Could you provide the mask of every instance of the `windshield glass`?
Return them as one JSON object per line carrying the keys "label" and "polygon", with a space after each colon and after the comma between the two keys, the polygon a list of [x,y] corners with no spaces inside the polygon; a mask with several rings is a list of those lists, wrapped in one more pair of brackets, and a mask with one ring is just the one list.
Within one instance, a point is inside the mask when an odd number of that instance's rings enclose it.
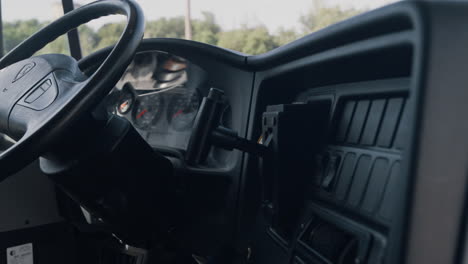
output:
{"label": "windshield glass", "polygon": [[[44,1],[40,0],[36,1],[22,0],[2,0],[1,3],[2,10],[3,42],[4,54],[9,51],[35,32],[63,14],[62,9],[61,2],[48,0]],[[56,40],[49,44],[36,54],[59,53],[70,55],[67,40],[65,36],[61,36]]]}
{"label": "windshield glass", "polygon": [[[145,38],[178,38],[189,39],[222,47],[249,54],[259,54],[264,53],[335,23],[364,12],[390,3],[396,0],[299,0],[287,1],[257,0],[238,0],[234,1],[212,0],[175,0],[169,1],[145,0],[136,0],[142,7],[145,14],[146,22]],[[5,50],[7,51],[48,22],[62,14],[61,7],[61,1],[53,0],[2,0],[4,27],[4,34]],[[94,51],[113,44],[117,41],[124,26],[124,18],[119,15],[99,19],[79,28],[80,39],[83,55],[87,55]],[[41,52],[68,53],[68,47],[63,36]],[[92,2],[88,0],[74,0],[76,7]]]}

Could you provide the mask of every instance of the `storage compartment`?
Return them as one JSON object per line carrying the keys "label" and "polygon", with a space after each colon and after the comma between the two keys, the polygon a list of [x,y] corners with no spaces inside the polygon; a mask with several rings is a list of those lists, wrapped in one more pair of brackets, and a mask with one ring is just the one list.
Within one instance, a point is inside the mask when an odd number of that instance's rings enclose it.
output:
{"label": "storage compartment", "polygon": [[362,260],[358,255],[359,243],[358,238],[346,231],[317,217],[315,217],[304,234],[301,236],[301,241],[313,251],[331,263],[356,263],[356,260]]}
{"label": "storage compartment", "polygon": [[[296,251],[303,255],[302,259],[308,259],[309,261],[301,260],[305,263],[316,263],[345,264],[366,263],[369,246],[371,242],[371,235],[370,231],[361,228],[357,225],[345,220],[343,221],[338,217],[329,215],[325,213],[314,210],[309,222],[304,230],[299,236]],[[298,255],[296,259],[301,259]]]}

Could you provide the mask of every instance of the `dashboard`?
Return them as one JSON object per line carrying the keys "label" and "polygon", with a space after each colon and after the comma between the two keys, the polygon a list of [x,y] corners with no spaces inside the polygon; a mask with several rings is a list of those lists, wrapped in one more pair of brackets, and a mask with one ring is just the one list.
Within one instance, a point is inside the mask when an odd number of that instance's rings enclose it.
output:
{"label": "dashboard", "polygon": [[193,123],[203,97],[208,90],[206,73],[199,67],[185,59],[168,53],[157,51],[146,51],[137,54],[115,87],[106,98],[107,113],[124,117],[131,122],[150,145],[181,149],[185,149],[189,140]]}
{"label": "dashboard", "polygon": [[[158,150],[164,147],[185,150],[192,131],[193,123],[203,98],[212,87],[223,91],[229,107],[224,110],[222,124],[234,130],[238,136],[253,141],[271,133],[270,141],[275,157],[267,160],[235,150],[231,151],[212,148],[211,155],[214,161],[194,166],[186,163],[183,154],[167,151],[163,153],[173,160],[176,178],[184,192],[184,217],[197,220],[184,222],[176,236],[195,252],[205,252],[207,256],[228,240],[249,241],[247,246],[253,250],[252,263],[353,263],[356,258],[362,263],[380,263],[398,241],[389,238],[399,232],[399,202],[394,197],[404,197],[403,189],[393,183],[403,183],[409,177],[401,169],[406,161],[403,157],[411,151],[403,140],[412,128],[412,74],[413,45],[402,45],[394,35],[404,38],[410,37],[408,32],[395,31],[379,33],[383,26],[369,23],[376,31],[362,30],[356,26],[351,33],[356,37],[349,38],[348,30],[339,27],[319,35],[312,35],[266,54],[255,56],[248,56],[205,44],[180,39],[145,39],[133,61],[107,98],[107,112],[128,119],[151,146]],[[103,60],[110,48],[80,62],[83,69],[90,69]],[[321,127],[326,136],[322,138],[314,137]],[[389,19],[388,27],[393,28],[395,20]],[[313,143],[320,147],[306,148]],[[378,32],[371,38],[368,32]],[[318,121],[319,116],[327,119]]]}
{"label": "dashboard", "polygon": [[[419,264],[435,258],[440,264],[460,257],[458,244],[466,238],[457,234],[463,226],[465,188],[456,188],[466,177],[464,129],[457,117],[466,107],[465,75],[459,73],[464,65],[464,29],[457,24],[465,18],[462,7],[468,10],[468,4],[406,1],[361,15],[317,32],[265,54],[250,56],[206,44],[180,39],[143,39],[129,68],[113,75],[112,85],[116,84],[94,114],[104,123],[103,108],[107,113],[127,119],[156,152],[166,157],[173,167],[168,173],[152,162],[150,147],[140,148],[131,141],[111,160],[105,156],[105,166],[95,174],[106,176],[103,180],[78,172],[96,183],[112,186],[117,172],[131,176],[123,184],[132,184],[134,191],[143,193],[149,186],[148,197],[157,197],[161,186],[174,193],[175,206],[167,199],[157,199],[156,205],[166,205],[175,220],[161,237],[170,244],[160,243],[154,249],[164,257],[182,252],[202,258],[234,256],[241,262],[274,264],[401,263],[408,254],[421,254]],[[212,147],[206,162],[190,162],[187,145],[194,132],[193,127],[204,98],[212,87],[223,90],[227,108],[221,110],[221,125],[230,128],[227,140],[239,136],[221,148]],[[113,48],[108,47],[80,60],[78,65],[88,77],[101,65]],[[261,155],[243,152],[228,146],[244,144],[247,140],[269,148]],[[226,143],[218,138],[227,130],[218,129],[215,134],[208,134],[210,126],[205,126],[205,143]],[[98,192],[96,197],[107,199],[109,194],[123,194],[119,188],[106,188],[106,193]],[[10,140],[0,135],[0,151],[11,146]],[[63,200],[59,199],[59,207],[74,214]],[[126,205],[127,200],[117,197],[112,203]],[[440,25],[452,22],[453,32]],[[446,43],[458,43],[449,50]],[[141,172],[146,179],[141,182],[138,177]],[[437,235],[436,241],[426,234]],[[226,263],[222,258],[212,262]],[[125,166],[127,161],[138,166]]]}

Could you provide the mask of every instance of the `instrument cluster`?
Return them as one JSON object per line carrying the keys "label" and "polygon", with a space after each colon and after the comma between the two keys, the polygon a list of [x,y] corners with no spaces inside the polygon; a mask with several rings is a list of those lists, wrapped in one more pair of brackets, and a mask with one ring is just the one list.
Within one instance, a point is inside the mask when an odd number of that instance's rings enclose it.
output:
{"label": "instrument cluster", "polygon": [[182,58],[167,53],[156,51],[151,51],[137,54],[111,93],[106,97],[106,105],[108,113],[118,115],[128,119],[146,140],[153,146],[161,146],[185,149],[189,139],[193,122],[200,106],[201,100],[206,89],[206,74],[202,69]]}

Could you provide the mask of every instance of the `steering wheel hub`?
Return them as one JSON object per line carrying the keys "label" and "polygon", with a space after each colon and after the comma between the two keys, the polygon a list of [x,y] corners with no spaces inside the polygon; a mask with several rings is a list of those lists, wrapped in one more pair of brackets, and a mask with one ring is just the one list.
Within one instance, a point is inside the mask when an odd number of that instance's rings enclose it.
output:
{"label": "steering wheel hub", "polygon": [[33,129],[59,108],[63,104],[58,104],[53,107],[48,108],[57,99],[63,100],[68,97],[69,98],[78,87],[86,78],[79,69],[76,61],[69,56],[57,54],[52,54],[35,57],[18,62],[4,69],[0,73],[0,87],[3,87],[0,98],[0,133],[6,134],[18,141],[28,129]]}

